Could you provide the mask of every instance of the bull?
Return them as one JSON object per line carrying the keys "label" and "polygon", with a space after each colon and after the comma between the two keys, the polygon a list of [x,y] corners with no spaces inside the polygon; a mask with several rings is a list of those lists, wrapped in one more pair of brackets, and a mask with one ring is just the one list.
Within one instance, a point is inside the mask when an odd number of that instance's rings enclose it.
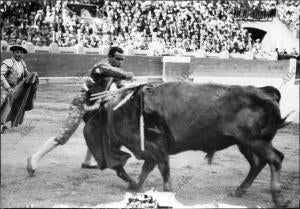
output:
{"label": "bull", "polygon": [[[119,177],[128,182],[130,188],[139,189],[157,164],[162,177],[164,191],[171,191],[169,155],[175,154],[189,150],[200,150],[207,153],[207,157],[211,160],[213,153],[236,144],[250,165],[250,171],[245,179],[235,192],[235,196],[242,196],[251,185],[262,169],[268,164],[271,171],[271,193],[274,204],[280,207],[287,206],[288,202],[282,197],[279,176],[284,155],[271,144],[277,130],[288,124],[286,118],[282,118],[279,107],[280,93],[276,88],[270,86],[261,88],[246,86],[211,84],[193,84],[185,82],[167,82],[159,85],[147,85],[136,88],[130,99],[115,111],[114,107],[131,91],[125,91],[116,98],[107,103],[104,108],[100,109],[86,124],[84,128],[84,135],[88,146],[101,168],[111,168],[116,170]],[[129,177],[123,167],[130,155],[120,150],[122,145],[129,149],[137,158],[145,161],[137,183]],[[144,119],[145,149],[141,149],[140,142],[140,119],[142,114]]]}

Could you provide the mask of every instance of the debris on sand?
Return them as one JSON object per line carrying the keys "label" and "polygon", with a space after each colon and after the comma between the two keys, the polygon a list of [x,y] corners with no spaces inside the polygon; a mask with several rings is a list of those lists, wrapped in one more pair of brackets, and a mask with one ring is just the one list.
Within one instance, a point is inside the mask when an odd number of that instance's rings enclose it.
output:
{"label": "debris on sand", "polygon": [[[169,192],[159,192],[152,189],[143,193],[126,193],[122,201],[102,204],[96,205],[91,208],[248,208],[244,206],[231,205],[222,203],[199,204],[191,206],[186,206],[177,201],[175,197],[175,193]],[[68,205],[59,204],[61,205],[55,205],[54,208],[67,208],[72,207]],[[71,206],[81,208],[91,207],[92,206]]]}

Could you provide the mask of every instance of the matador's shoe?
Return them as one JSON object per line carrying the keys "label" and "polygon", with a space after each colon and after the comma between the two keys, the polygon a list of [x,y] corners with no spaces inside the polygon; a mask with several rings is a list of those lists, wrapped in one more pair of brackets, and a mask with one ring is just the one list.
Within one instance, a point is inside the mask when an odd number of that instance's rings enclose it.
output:
{"label": "matador's shoe", "polygon": [[83,163],[81,164],[81,168],[86,169],[96,169],[100,167],[97,165],[91,165]]}
{"label": "matador's shoe", "polygon": [[30,177],[33,177],[35,172],[35,169],[33,169],[32,164],[31,160],[32,162],[32,157],[28,157],[27,160],[27,168],[26,166],[27,170],[27,171]]}

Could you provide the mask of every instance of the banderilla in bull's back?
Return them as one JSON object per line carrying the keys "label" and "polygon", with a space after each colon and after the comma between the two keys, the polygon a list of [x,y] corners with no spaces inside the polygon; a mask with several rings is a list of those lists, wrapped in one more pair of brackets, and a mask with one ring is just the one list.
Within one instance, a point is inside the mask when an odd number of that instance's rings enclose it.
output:
{"label": "banderilla in bull's back", "polygon": [[92,101],[104,98],[104,97],[111,96],[117,94],[119,94],[127,90],[133,89],[139,87],[149,84],[152,84],[150,83],[144,83],[140,84],[134,85],[127,87],[111,91],[106,91],[98,93],[93,94],[92,93],[91,98],[90,100]]}

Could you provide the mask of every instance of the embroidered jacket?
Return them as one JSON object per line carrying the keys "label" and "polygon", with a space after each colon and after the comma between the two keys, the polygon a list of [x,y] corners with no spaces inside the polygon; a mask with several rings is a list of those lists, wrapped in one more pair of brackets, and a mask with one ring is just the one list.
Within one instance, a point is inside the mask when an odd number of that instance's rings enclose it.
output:
{"label": "embroidered jacket", "polygon": [[[12,87],[12,88],[16,86],[21,80],[29,75],[25,62],[22,60],[18,62],[12,57],[13,58],[6,59],[2,62],[1,67],[1,85],[7,89],[7,88]],[[7,82],[10,85],[8,86],[7,87]]]}
{"label": "embroidered jacket", "polygon": [[112,83],[116,83],[116,86],[119,88],[123,87],[123,85],[120,81],[130,78],[128,77],[129,73],[125,71],[120,68],[111,66],[107,59],[106,59],[102,61],[101,61],[95,65],[91,72],[90,76],[86,81],[83,86],[83,91],[87,91],[87,98],[89,98],[90,94],[101,92],[109,89],[109,88]]}

